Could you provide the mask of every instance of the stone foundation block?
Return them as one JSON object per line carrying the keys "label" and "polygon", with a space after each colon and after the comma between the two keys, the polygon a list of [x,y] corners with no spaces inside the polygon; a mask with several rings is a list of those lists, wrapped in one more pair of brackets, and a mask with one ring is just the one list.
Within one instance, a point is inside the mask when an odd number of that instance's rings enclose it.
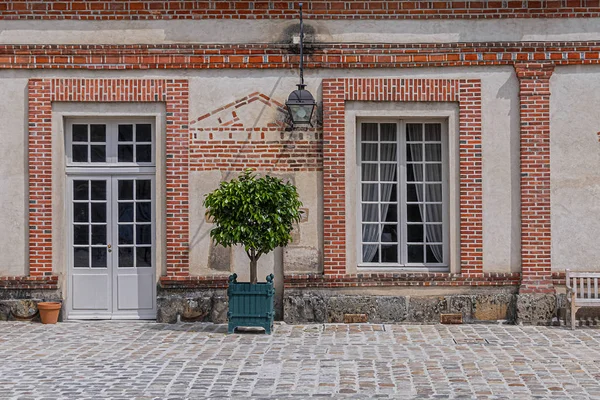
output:
{"label": "stone foundation block", "polygon": [[175,323],[179,320],[200,321],[208,321],[216,323],[225,323],[227,320],[227,311],[228,305],[227,300],[226,289],[186,290],[176,290],[159,288],[157,299],[157,322],[166,323]]}
{"label": "stone foundation block", "polygon": [[551,325],[557,317],[557,297],[553,294],[528,293],[526,294],[520,294],[517,296],[516,311],[516,322],[519,324],[534,325]]}

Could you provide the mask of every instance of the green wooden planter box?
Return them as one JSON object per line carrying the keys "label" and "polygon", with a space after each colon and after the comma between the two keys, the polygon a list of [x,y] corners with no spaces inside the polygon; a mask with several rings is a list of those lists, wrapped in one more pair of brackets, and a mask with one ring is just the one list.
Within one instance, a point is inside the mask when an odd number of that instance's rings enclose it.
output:
{"label": "green wooden planter box", "polygon": [[241,283],[237,283],[237,274],[233,274],[229,278],[228,295],[228,333],[233,333],[236,327],[264,327],[265,333],[270,334],[273,327],[274,313],[274,296],[275,290],[273,284],[273,273],[266,277],[266,282],[262,283],[253,284],[245,282]]}

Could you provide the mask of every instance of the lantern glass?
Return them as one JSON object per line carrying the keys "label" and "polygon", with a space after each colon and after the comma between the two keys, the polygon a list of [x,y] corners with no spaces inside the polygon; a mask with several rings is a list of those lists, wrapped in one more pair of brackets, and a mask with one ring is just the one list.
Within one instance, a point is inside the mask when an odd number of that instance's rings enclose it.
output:
{"label": "lantern glass", "polygon": [[286,103],[291,120],[294,125],[310,124],[316,103],[311,93],[306,90],[300,89],[292,92],[289,97]]}

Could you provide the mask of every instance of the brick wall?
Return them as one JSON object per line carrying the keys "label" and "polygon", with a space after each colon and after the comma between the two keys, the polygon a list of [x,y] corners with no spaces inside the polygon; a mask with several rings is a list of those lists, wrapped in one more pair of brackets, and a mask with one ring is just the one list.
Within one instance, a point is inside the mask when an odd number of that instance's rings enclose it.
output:
{"label": "brick wall", "polygon": [[464,80],[452,79],[327,79],[323,80],[323,135],[324,269],[324,274],[341,275],[346,274],[346,253],[353,250],[348,248],[346,241],[346,223],[348,216],[346,212],[346,194],[345,101],[353,101],[458,102],[459,109],[460,239],[460,247],[461,273],[466,274],[479,274],[483,273],[482,208],[482,165],[481,142],[481,82],[477,79]]}
{"label": "brick wall", "polygon": [[542,292],[554,292],[551,265],[551,221],[550,174],[550,78],[554,69],[553,65],[539,63],[515,64],[516,72],[519,80],[520,112],[521,216],[521,260],[522,278],[521,293]]}
{"label": "brick wall", "polygon": [[[291,54],[288,47],[280,44],[216,45],[171,44],[167,45],[0,45],[0,69],[88,69],[92,70],[161,69],[294,69],[299,66],[299,55]],[[382,44],[305,44],[310,53],[305,58],[306,69],[325,68],[331,69],[350,68],[370,69],[375,68],[396,68],[512,65],[525,62],[547,62],[556,65],[583,65],[600,63],[600,41],[584,41],[580,42],[510,42],[403,44],[386,43]]]}
{"label": "brick wall", "polygon": [[[0,2],[0,19],[65,19],[88,20],[149,20],[172,19],[249,19],[298,18],[298,1],[279,1],[215,0],[206,1],[186,0],[182,1],[136,0],[51,0],[16,0]],[[600,13],[600,2],[596,0],[583,0],[495,1],[488,0],[446,1],[409,1],[403,0],[369,1],[351,0],[337,1],[309,0],[303,2],[305,16],[312,19],[425,19],[536,18],[598,17]]]}
{"label": "brick wall", "polygon": [[189,160],[188,103],[189,93],[187,79],[30,79],[29,84],[29,252],[31,277],[46,277],[55,281],[52,269],[52,130],[51,132],[52,102],[164,102],[166,106],[166,207],[167,279],[180,279],[189,274],[188,248],[189,237],[188,214],[188,182]]}

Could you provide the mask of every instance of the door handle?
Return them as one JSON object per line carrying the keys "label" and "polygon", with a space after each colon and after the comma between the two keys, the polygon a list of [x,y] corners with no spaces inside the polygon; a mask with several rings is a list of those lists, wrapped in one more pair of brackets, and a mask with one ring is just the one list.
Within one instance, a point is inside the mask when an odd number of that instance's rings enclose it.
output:
{"label": "door handle", "polygon": [[111,244],[109,244],[107,245],[108,251],[108,252],[112,252],[112,248]]}

